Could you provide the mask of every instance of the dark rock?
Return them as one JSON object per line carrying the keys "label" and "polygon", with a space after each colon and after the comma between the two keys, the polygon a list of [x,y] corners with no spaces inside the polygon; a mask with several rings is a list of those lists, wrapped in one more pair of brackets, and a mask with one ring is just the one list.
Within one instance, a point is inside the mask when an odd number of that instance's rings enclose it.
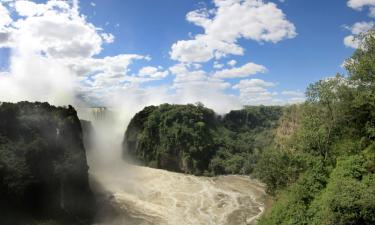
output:
{"label": "dark rock", "polygon": [[81,124],[73,107],[55,107],[45,103],[38,103],[21,102],[16,104],[8,103],[1,103],[0,109],[0,224],[4,225],[31,224],[35,221],[45,221],[50,220],[57,221],[61,224],[90,224],[95,212],[95,201],[88,182],[88,168],[82,134]]}
{"label": "dark rock", "polygon": [[82,129],[82,133],[84,146],[86,150],[87,151],[89,151],[93,146],[92,147],[93,140],[93,136],[94,138],[95,134],[94,128],[91,121],[85,120],[80,120],[81,125]]}

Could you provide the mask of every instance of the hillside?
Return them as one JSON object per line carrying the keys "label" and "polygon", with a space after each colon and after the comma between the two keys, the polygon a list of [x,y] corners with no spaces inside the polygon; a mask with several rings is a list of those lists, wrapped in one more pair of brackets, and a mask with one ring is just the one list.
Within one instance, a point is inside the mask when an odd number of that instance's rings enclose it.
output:
{"label": "hillside", "polygon": [[70,106],[66,108],[52,106],[47,103],[37,103],[22,102],[15,104],[3,102],[0,106],[0,220],[2,225],[8,225],[41,224],[46,221],[50,224],[89,224],[95,211],[95,202],[88,183],[88,167],[82,137],[82,130],[76,111]]}
{"label": "hillside", "polygon": [[360,41],[364,44],[344,63],[349,75],[337,75],[311,84],[306,91],[307,102],[298,106],[293,106],[286,110],[280,121],[275,141],[277,145],[264,152],[257,164],[255,174],[267,184],[267,191],[275,197],[273,206],[263,217],[260,221],[261,225],[285,224],[338,225],[360,224],[365,225],[375,224],[375,97],[375,38],[371,31],[369,35],[361,36]]}
{"label": "hillside", "polygon": [[127,128],[124,141],[124,154],[131,156],[146,166],[199,175],[208,175],[248,173],[252,170],[257,157],[261,151],[273,141],[273,131],[282,112],[282,107],[247,107],[241,110],[232,111],[228,114],[221,117],[215,114],[213,110],[207,108],[200,104],[196,105],[174,105],[165,104],[158,106],[148,106],[134,116]]}

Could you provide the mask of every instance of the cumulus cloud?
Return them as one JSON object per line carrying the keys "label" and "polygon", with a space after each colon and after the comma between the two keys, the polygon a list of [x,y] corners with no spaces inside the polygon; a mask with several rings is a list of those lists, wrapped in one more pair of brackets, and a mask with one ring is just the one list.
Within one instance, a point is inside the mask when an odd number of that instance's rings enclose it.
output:
{"label": "cumulus cloud", "polygon": [[304,93],[299,91],[291,90],[286,90],[279,93],[271,89],[277,86],[275,83],[262,80],[263,79],[245,79],[236,84],[232,88],[239,91],[240,95],[240,100],[242,104],[247,105],[280,105],[289,104],[300,103],[305,101]]}
{"label": "cumulus cloud", "polygon": [[11,28],[10,25],[13,21],[11,17],[10,18],[10,14],[6,7],[0,2],[0,47],[9,46]]}
{"label": "cumulus cloud", "polygon": [[193,68],[191,68],[191,66],[187,64],[176,64],[170,68],[170,71],[174,74],[175,74],[174,84],[174,88],[178,89],[180,88],[184,88],[188,86],[191,87],[195,85],[202,89],[203,90],[212,89],[219,90],[223,90],[230,87],[230,84],[220,79],[215,78],[208,75],[206,71],[202,70],[197,70]]}
{"label": "cumulus cloud", "polygon": [[269,88],[274,87],[276,84],[272,82],[268,82],[260,79],[246,79],[242,80],[237,84],[233,86],[233,90],[234,88],[240,92],[240,98],[241,102],[245,105],[256,105],[263,104],[267,105],[280,104],[284,103],[280,99],[276,98],[278,94],[275,92],[270,91]]}
{"label": "cumulus cloud", "polygon": [[[112,42],[114,38],[112,34],[103,32],[101,28],[96,27],[87,21],[85,16],[79,14],[78,1],[49,1],[40,4],[29,1],[19,1],[0,3],[0,47],[6,47],[11,49],[10,64],[8,70],[0,74],[0,101],[17,101],[21,100],[46,101],[59,105],[73,104],[81,99],[76,99],[86,91],[103,89],[121,85],[125,82],[132,82],[130,78],[128,67],[134,60],[143,59],[148,59],[148,57],[137,55],[119,55],[110,57],[98,58],[93,58],[101,52],[103,44]],[[2,37],[6,31],[6,38]],[[10,11],[14,12],[11,17]]]}
{"label": "cumulus cloud", "polygon": [[86,21],[84,17],[77,15],[75,11],[64,2],[57,2],[51,5],[50,2],[54,2],[56,1],[51,1],[46,4],[35,4],[38,5],[42,5],[45,10],[43,13],[37,11],[39,10],[30,10],[27,6],[27,14],[23,9],[19,11],[17,7],[18,3],[16,1],[16,10],[21,16],[25,16],[24,20],[21,18],[14,22],[15,29],[12,34],[12,38],[17,45],[17,48],[21,44],[28,49],[37,53],[41,53],[51,57],[62,58],[68,58],[91,57],[97,54],[101,51],[101,46],[104,40],[98,32],[96,27]]}
{"label": "cumulus cloud", "polygon": [[375,0],[349,0],[347,4],[348,4],[348,6],[354,9],[358,9],[361,10],[363,7],[368,6],[375,6]]}
{"label": "cumulus cloud", "polygon": [[9,25],[12,21],[11,16],[10,18],[9,12],[3,5],[0,1],[0,27],[2,28]]}
{"label": "cumulus cloud", "polygon": [[217,71],[214,75],[214,77],[221,78],[241,78],[246,77],[259,73],[265,73],[267,70],[264,66],[253,63],[250,62],[240,67],[233,68],[221,70],[222,71]]}
{"label": "cumulus cloud", "polygon": [[347,3],[348,7],[353,8],[353,9],[361,11],[365,7],[369,7],[369,16],[374,17],[375,17],[375,0],[349,0]]}
{"label": "cumulus cloud", "polygon": [[351,26],[347,26],[346,29],[350,30],[351,34],[351,35],[345,37],[344,40],[344,45],[348,47],[354,48],[358,48],[360,45],[360,41],[355,37],[358,35],[362,33],[364,33],[374,28],[374,22],[358,22]]}
{"label": "cumulus cloud", "polygon": [[213,68],[216,69],[221,69],[225,66],[224,65],[216,61],[215,61],[213,65]]}
{"label": "cumulus cloud", "polygon": [[148,57],[140,55],[132,54],[122,54],[114,56],[109,56],[102,58],[85,58],[78,61],[73,58],[60,60],[60,62],[67,65],[77,76],[82,77],[88,77],[94,75],[98,73],[105,73],[109,75],[109,76],[113,76],[126,75],[129,71],[128,67],[136,60],[150,60]]}
{"label": "cumulus cloud", "polygon": [[276,43],[284,39],[293,38],[297,35],[293,24],[287,20],[285,14],[279,9],[275,3],[269,2],[267,3],[261,0],[214,0],[215,9],[200,9],[188,13],[186,19],[190,22],[204,29],[204,33],[196,35],[192,40],[180,40],[172,45],[171,53],[171,58],[183,62],[206,62],[214,58],[219,59],[227,55],[243,55],[244,49],[237,44],[238,39],[242,38],[259,42],[269,42]]}
{"label": "cumulus cloud", "polygon": [[356,23],[352,26],[348,28],[351,32],[352,34],[356,35],[360,34],[364,32],[366,32],[374,27],[374,22],[358,22]]}
{"label": "cumulus cloud", "polygon": [[231,60],[227,62],[228,65],[234,67],[237,63],[237,61],[235,60]]}
{"label": "cumulus cloud", "polygon": [[157,79],[164,78],[167,76],[168,76],[169,72],[167,71],[162,71],[162,67],[156,68],[157,67],[148,66],[146,67],[144,67],[139,70],[139,76],[144,77],[149,77],[153,79]]}
{"label": "cumulus cloud", "polygon": [[237,96],[226,94],[225,91],[231,87],[231,84],[220,79],[212,77],[205,70],[196,69],[189,64],[180,63],[175,65],[170,68],[171,73],[175,75],[172,88],[173,94],[178,100],[179,103],[203,102],[207,106],[214,109],[219,113],[225,113],[232,109],[236,109],[241,108],[241,103]]}
{"label": "cumulus cloud", "polygon": [[108,33],[102,33],[101,36],[103,40],[107,43],[111,43],[114,42],[114,36],[112,34]]}
{"label": "cumulus cloud", "polygon": [[[372,29],[374,29],[374,22],[358,22],[353,25],[344,27],[349,30],[350,30],[351,34],[351,35],[346,36],[343,41],[345,46],[353,48],[359,48],[361,44],[359,40],[355,37],[359,35],[359,34],[364,33]],[[349,0],[347,3],[348,7],[360,11],[364,9],[362,8],[368,7],[369,9],[369,16],[371,17],[375,17],[375,0]]]}
{"label": "cumulus cloud", "polygon": [[[22,100],[45,101],[58,105],[74,104],[105,105],[112,107],[122,107],[138,110],[147,105],[165,103],[193,103],[199,101],[221,113],[234,109],[241,108],[242,104],[276,102],[276,94],[268,90],[271,83],[255,81],[242,81],[233,87],[241,92],[240,96],[229,94],[233,85],[223,78],[246,77],[252,74],[266,72],[265,67],[251,62],[237,68],[235,59],[226,63],[214,62],[213,67],[219,71],[209,71],[199,63],[214,58],[220,58],[228,54],[243,54],[243,48],[236,43],[240,37],[257,41],[277,42],[283,39],[295,37],[294,26],[285,19],[285,15],[272,3],[265,3],[259,0],[215,0],[215,9],[190,12],[187,17],[189,21],[204,28],[204,33],[186,41],[186,48],[177,58],[184,58],[177,64],[167,69],[157,66],[148,66],[151,57],[135,54],[122,54],[111,56],[101,56],[102,50],[107,44],[114,42],[115,37],[89,22],[87,17],[80,14],[78,1],[63,1],[53,0],[42,3],[27,1],[13,1],[0,2],[0,48],[6,47],[11,50],[9,68],[0,72],[0,101],[18,101]],[[146,82],[163,79],[170,75],[175,77],[158,86],[147,86]],[[177,52],[183,49],[184,41],[176,43]],[[139,69],[133,70],[132,65],[138,62],[144,63]],[[254,101],[244,101],[254,95]],[[243,16],[236,16],[236,11]],[[230,69],[223,69],[227,64]]]}

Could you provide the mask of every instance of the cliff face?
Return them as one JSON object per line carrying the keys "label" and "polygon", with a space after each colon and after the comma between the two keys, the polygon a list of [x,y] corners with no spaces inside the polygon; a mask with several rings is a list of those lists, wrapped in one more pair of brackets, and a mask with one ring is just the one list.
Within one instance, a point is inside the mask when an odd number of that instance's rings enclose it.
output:
{"label": "cliff face", "polygon": [[80,120],[82,131],[82,137],[85,149],[86,149],[86,151],[90,150],[93,146],[92,147],[93,140],[93,136],[94,138],[95,134],[94,128],[91,121],[85,120]]}
{"label": "cliff face", "polygon": [[146,165],[152,167],[161,168],[173,171],[197,174],[201,174],[208,169],[209,163],[215,148],[213,139],[215,134],[216,124],[215,126],[216,119],[213,111],[202,106],[188,105],[174,105],[164,104],[158,107],[152,106],[146,108],[134,116],[127,129],[124,142],[125,155],[129,154]]}
{"label": "cliff face", "polygon": [[30,224],[35,221],[53,220],[68,224],[89,224],[94,212],[95,202],[88,181],[88,168],[82,136],[82,128],[76,112],[73,107],[64,108],[51,106],[47,103],[35,103],[22,102],[15,104],[3,103],[0,106],[0,220],[2,225]]}

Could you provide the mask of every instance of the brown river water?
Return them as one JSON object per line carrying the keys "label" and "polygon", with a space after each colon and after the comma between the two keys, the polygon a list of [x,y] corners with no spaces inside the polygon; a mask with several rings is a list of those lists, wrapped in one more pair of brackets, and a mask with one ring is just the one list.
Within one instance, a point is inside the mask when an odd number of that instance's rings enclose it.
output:
{"label": "brown river water", "polygon": [[94,124],[96,133],[92,148],[88,150],[88,163],[90,167],[90,178],[92,186],[99,187],[96,191],[101,196],[99,202],[99,216],[95,225],[246,225],[255,224],[265,209],[266,194],[264,185],[259,182],[248,177],[235,175],[212,177],[200,177],[178,173],[126,164],[121,158],[123,131],[121,125],[116,133],[112,130],[115,125],[107,122],[102,124]]}
{"label": "brown river water", "polygon": [[171,172],[163,170],[129,165],[124,164],[123,166],[111,167],[111,170],[100,169],[91,171],[93,177],[105,187],[112,205],[117,210],[117,215],[95,225],[237,225],[256,224],[257,220],[264,210],[264,204],[266,197],[263,185],[257,181],[245,176],[232,175],[228,176],[208,177],[200,177]]}

